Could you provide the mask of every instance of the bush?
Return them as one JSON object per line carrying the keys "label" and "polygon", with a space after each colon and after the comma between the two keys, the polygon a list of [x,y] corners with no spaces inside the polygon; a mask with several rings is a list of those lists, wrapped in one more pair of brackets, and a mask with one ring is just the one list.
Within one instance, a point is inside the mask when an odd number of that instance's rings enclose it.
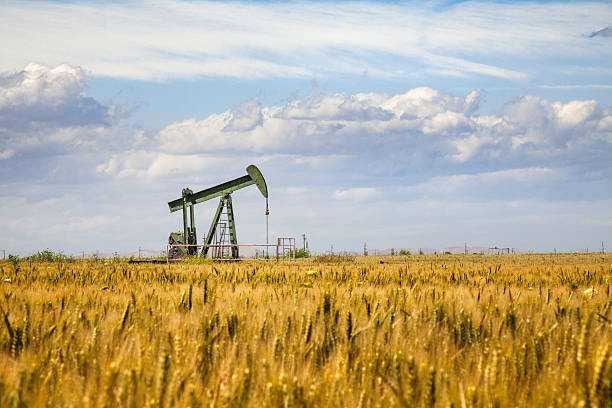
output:
{"label": "bush", "polygon": [[32,261],[53,262],[58,262],[65,261],[69,259],[66,255],[62,254],[61,251],[56,253],[48,249],[40,251],[23,259],[25,260]]}
{"label": "bush", "polygon": [[8,259],[9,261],[12,265],[16,273],[17,272],[19,271],[19,267],[20,257],[17,255],[15,255],[9,254]]}
{"label": "bush", "polygon": [[311,256],[309,249],[297,249],[295,252],[295,258],[307,258]]}

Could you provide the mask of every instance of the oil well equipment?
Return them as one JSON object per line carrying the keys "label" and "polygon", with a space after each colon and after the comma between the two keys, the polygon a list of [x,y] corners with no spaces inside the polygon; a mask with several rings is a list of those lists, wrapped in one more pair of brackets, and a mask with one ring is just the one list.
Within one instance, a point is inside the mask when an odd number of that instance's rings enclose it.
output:
{"label": "oil well equipment", "polygon": [[[253,165],[249,165],[246,169],[247,174],[243,176],[200,191],[195,193],[188,188],[183,188],[181,197],[167,203],[171,213],[182,210],[183,220],[183,231],[170,233],[168,242],[169,246],[168,259],[175,259],[190,255],[197,255],[198,247],[202,247],[200,255],[205,258],[211,251],[223,251],[224,246],[219,247],[213,244],[215,237],[221,236],[221,240],[228,238],[229,244],[224,248],[231,252],[231,258],[235,259],[239,258],[235,221],[235,210],[233,209],[231,195],[235,191],[255,184],[266,199],[266,218],[269,214],[268,205],[268,192],[265,180],[259,169]],[[197,245],[197,240],[194,213],[194,206],[199,203],[210,200],[221,196],[215,215],[202,245]],[[222,253],[217,253],[215,257],[223,257]],[[222,215],[227,217],[221,222]],[[229,253],[225,256],[229,257]]]}

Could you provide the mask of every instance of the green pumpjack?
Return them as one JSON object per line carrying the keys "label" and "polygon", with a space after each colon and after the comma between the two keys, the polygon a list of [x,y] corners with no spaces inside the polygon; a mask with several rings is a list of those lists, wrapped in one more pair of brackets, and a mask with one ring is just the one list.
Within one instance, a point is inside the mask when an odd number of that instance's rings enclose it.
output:
{"label": "green pumpjack", "polygon": [[221,197],[218,207],[205,240],[201,253],[201,257],[206,257],[208,253],[218,226],[221,215],[225,207],[228,218],[228,224],[231,247],[231,256],[235,259],[239,258],[239,251],[237,246],[237,241],[234,212],[230,195],[235,191],[255,184],[266,199],[266,216],[269,212],[267,203],[268,193],[266,182],[260,170],[255,165],[249,165],[246,170],[248,175],[193,193],[189,188],[183,188],[181,197],[168,203],[170,213],[181,210],[183,215],[183,231],[171,233],[168,240],[169,245],[194,245],[192,246],[171,246],[168,255],[168,259],[178,259],[190,255],[197,255],[197,240],[194,215],[194,205],[217,197]]}

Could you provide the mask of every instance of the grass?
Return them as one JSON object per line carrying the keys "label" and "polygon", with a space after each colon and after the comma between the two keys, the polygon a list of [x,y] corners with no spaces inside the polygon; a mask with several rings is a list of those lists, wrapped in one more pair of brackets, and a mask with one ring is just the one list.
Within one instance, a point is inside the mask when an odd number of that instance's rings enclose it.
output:
{"label": "grass", "polygon": [[503,256],[429,255],[317,260],[309,257],[296,263],[180,264],[164,265],[130,264],[122,261],[20,262],[17,269],[10,262],[0,263],[0,407],[77,406],[92,407],[247,406],[344,406],[453,407],[612,406],[612,351],[610,343],[612,256],[599,254],[575,255],[509,255]]}

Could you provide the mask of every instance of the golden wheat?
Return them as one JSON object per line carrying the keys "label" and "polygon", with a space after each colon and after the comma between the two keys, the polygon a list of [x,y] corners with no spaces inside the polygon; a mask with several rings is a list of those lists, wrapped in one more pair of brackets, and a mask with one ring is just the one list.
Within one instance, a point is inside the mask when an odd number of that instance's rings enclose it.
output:
{"label": "golden wheat", "polygon": [[612,406],[612,355],[609,312],[611,307],[612,255],[572,255],[463,256],[407,256],[304,260],[294,263],[134,265],[121,261],[96,260],[58,263],[24,262],[17,268],[0,262],[0,314],[0,407],[80,406],[101,407],[328,406],[473,407]]}

